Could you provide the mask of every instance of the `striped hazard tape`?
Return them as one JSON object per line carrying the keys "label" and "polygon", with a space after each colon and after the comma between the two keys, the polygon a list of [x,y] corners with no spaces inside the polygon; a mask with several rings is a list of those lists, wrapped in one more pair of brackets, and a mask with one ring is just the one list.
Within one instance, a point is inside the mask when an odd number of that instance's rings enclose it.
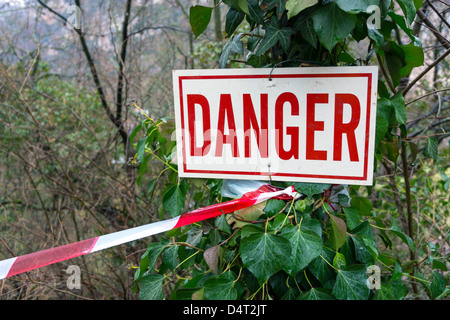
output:
{"label": "striped hazard tape", "polygon": [[95,252],[154,235],[197,222],[198,222],[249,207],[270,199],[294,199],[301,196],[295,190],[293,186],[289,187],[284,190],[262,182],[256,181],[237,181],[236,183],[230,182],[226,183],[222,191],[223,195],[235,199],[203,208],[197,209],[174,218],[120,231],[73,243],[24,255],[0,261],[0,280],[9,277],[73,258]]}

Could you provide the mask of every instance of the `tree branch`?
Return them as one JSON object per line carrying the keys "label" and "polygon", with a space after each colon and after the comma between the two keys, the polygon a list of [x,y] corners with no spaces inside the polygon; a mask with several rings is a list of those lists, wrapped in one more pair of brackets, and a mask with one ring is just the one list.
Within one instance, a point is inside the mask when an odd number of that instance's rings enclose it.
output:
{"label": "tree branch", "polygon": [[450,54],[450,47],[448,50],[432,63],[414,79],[409,83],[403,91],[403,96],[407,96],[406,95],[410,89],[414,86],[414,84],[418,81],[435,66],[441,61],[448,55]]}
{"label": "tree branch", "polygon": [[435,36],[438,40],[446,49],[450,49],[450,42],[443,36],[426,16],[420,8],[417,12],[418,16],[421,18],[423,22],[430,30]]}

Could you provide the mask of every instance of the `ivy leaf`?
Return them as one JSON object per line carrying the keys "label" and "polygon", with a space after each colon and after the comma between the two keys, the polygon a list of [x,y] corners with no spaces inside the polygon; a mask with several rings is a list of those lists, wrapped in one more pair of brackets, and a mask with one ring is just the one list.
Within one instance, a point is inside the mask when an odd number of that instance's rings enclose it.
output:
{"label": "ivy leaf", "polygon": [[219,276],[214,276],[207,279],[204,284],[205,295],[208,300],[233,300],[237,299],[238,292],[235,286],[236,282],[235,280],[236,278],[235,274],[231,271],[227,271],[227,272]]}
{"label": "ivy leaf", "polygon": [[368,28],[367,32],[370,39],[374,40],[378,48],[382,48],[384,41],[384,36],[375,28]]}
{"label": "ivy leaf", "polygon": [[195,5],[197,6],[192,6],[190,9],[189,16],[189,20],[191,27],[192,30],[196,38],[205,31],[211,19],[212,12],[213,8],[211,7],[207,7],[199,5]]}
{"label": "ivy leaf", "polygon": [[409,24],[411,25],[416,15],[416,11],[417,11],[413,0],[397,0],[397,2],[402,10]]}
{"label": "ivy leaf", "polygon": [[240,54],[244,54],[244,50],[243,45],[241,38],[241,34],[237,35],[233,35],[228,41],[222,50],[222,52],[219,59],[219,67],[222,68],[226,68],[229,55],[233,52]]}
{"label": "ivy leaf", "polygon": [[329,249],[324,248],[324,249],[320,256],[316,258],[309,264],[308,268],[311,273],[322,283],[326,282],[333,278],[335,275],[334,269],[329,265],[332,265],[334,254],[334,252]]}
{"label": "ivy leaf", "polygon": [[351,199],[351,207],[356,209],[357,211],[358,209],[359,214],[363,216],[367,216],[371,214],[373,207],[373,206],[372,202],[368,198],[360,196],[353,196]]}
{"label": "ivy leaf", "polygon": [[345,243],[346,237],[346,231],[347,227],[346,226],[345,221],[338,217],[333,215],[330,215],[332,230],[330,238],[330,240],[332,244],[334,249],[337,250]]}
{"label": "ivy leaf", "polygon": [[431,294],[431,298],[434,299],[436,298],[443,293],[446,287],[447,283],[447,281],[443,275],[436,271],[433,271],[433,275],[432,282],[430,288]]}
{"label": "ivy leaf", "polygon": [[224,3],[235,10],[244,12],[245,14],[249,14],[249,10],[247,0],[223,0]]}
{"label": "ivy leaf", "polygon": [[261,68],[268,65],[270,62],[268,58],[264,55],[260,56],[251,55],[246,62],[246,64],[251,66],[255,68]]}
{"label": "ivy leaf", "polygon": [[253,275],[257,278],[259,284],[263,284],[270,276],[282,269],[291,253],[290,241],[283,237],[261,232],[259,233],[251,234],[241,240],[240,251],[241,256],[244,266],[250,270]]}
{"label": "ivy leaf", "polygon": [[369,296],[369,289],[367,285],[367,280],[366,267],[363,265],[355,265],[344,269],[338,270],[338,274],[336,280],[332,293],[335,297],[341,300],[367,300]]}
{"label": "ivy leaf", "polygon": [[336,300],[331,294],[330,296],[330,291],[329,289],[319,288],[311,288],[305,295],[300,298],[300,300]]}
{"label": "ivy leaf", "polygon": [[305,40],[311,45],[312,45],[314,49],[317,49],[317,35],[315,30],[314,29],[314,23],[310,16],[308,16],[301,20],[304,23],[301,23],[300,33]]}
{"label": "ivy leaf", "polygon": [[398,124],[402,124],[405,125],[406,123],[406,108],[403,96],[401,92],[397,92],[394,96],[391,97],[391,102],[394,108],[394,112],[396,120],[397,120]]}
{"label": "ivy leaf", "polygon": [[310,183],[300,183],[298,182],[293,184],[294,187],[296,191],[302,194],[304,194],[308,197],[311,197],[317,194],[321,194],[325,190],[329,189],[331,186],[331,184]]}
{"label": "ivy leaf", "polygon": [[346,260],[344,255],[342,253],[336,252],[336,254],[333,260],[333,266],[337,269],[341,269],[345,268],[346,264]]}
{"label": "ivy leaf", "polygon": [[183,180],[182,182],[171,187],[166,191],[163,197],[162,202],[164,209],[172,216],[170,217],[175,217],[181,214],[182,209],[184,208],[186,191],[183,185],[185,186],[185,181]]}
{"label": "ivy leaf", "polygon": [[136,149],[137,157],[139,163],[142,163],[144,160],[145,153],[145,149],[147,137],[145,137],[138,141]]}
{"label": "ivy leaf", "polygon": [[322,6],[313,12],[312,17],[314,24],[314,28],[321,42],[330,52],[336,44],[346,38],[356,26],[356,19],[355,15],[347,13],[340,9],[335,2],[333,2]]}
{"label": "ivy leaf", "polygon": [[207,264],[214,273],[217,274],[217,270],[219,257],[219,251],[220,247],[219,246],[215,246],[207,249],[205,251],[203,255],[204,257],[204,259]]}
{"label": "ivy leaf", "polygon": [[167,246],[165,244],[161,243],[150,243],[147,249],[141,257],[139,269],[135,272],[134,279],[136,283],[137,284],[144,274],[146,270],[150,268],[151,271],[154,270],[155,265],[158,258],[161,253],[165,250]]}
{"label": "ivy leaf", "polygon": [[380,143],[384,138],[386,135],[388,131],[389,125],[389,118],[387,119],[383,116],[379,115],[377,111],[376,120],[376,124],[375,143],[375,149],[377,150]]}
{"label": "ivy leaf", "polygon": [[346,217],[346,223],[350,230],[354,229],[355,228],[359,225],[360,215],[359,210],[355,208],[349,207],[343,207],[343,210]]}
{"label": "ivy leaf", "polygon": [[236,10],[232,8],[230,8],[227,13],[226,15],[225,30],[227,37],[231,36],[244,19],[245,15],[244,13]]}
{"label": "ivy leaf", "polygon": [[271,217],[275,215],[281,211],[285,206],[286,205],[284,201],[276,199],[270,199],[266,201],[266,203],[265,207],[263,210],[265,213],[267,217]]}
{"label": "ivy leaf", "polygon": [[433,159],[435,163],[437,161],[438,153],[438,140],[435,138],[437,137],[428,137],[426,146],[425,150],[425,154],[429,157]]}
{"label": "ivy leaf", "polygon": [[230,224],[234,223],[234,224],[233,228],[239,228],[248,224],[251,224],[251,221],[259,220],[260,216],[264,214],[263,210],[266,204],[263,201],[262,203],[242,209],[235,211],[232,217],[227,220]]}
{"label": "ivy leaf", "polygon": [[405,297],[408,292],[408,290],[403,284],[400,280],[395,281],[391,280],[385,283],[383,282],[381,283],[380,288],[377,292],[375,299],[378,300],[401,300]]}
{"label": "ivy leaf", "polygon": [[398,15],[394,12],[389,10],[388,14],[392,19],[408,36],[413,42],[414,45],[420,45],[421,43],[420,39],[415,36],[414,35],[412,29],[407,25],[404,17],[400,15]]}
{"label": "ivy leaf", "polygon": [[284,50],[288,50],[290,43],[290,37],[295,33],[293,29],[287,27],[283,28],[279,28],[273,17],[265,28],[266,32],[264,36],[256,50],[255,55],[261,55],[277,44],[279,42],[281,46]]}
{"label": "ivy leaf", "polygon": [[250,18],[255,22],[262,25],[264,22],[263,14],[259,5],[259,0],[248,0],[248,6]]}
{"label": "ivy leaf", "polygon": [[193,227],[189,230],[188,235],[186,241],[186,243],[190,244],[191,246],[195,246],[200,243],[201,240],[203,236],[203,231],[201,228],[195,227]]}
{"label": "ivy leaf", "polygon": [[291,254],[286,265],[283,268],[287,273],[293,276],[298,272],[308,266],[311,261],[319,256],[323,249],[323,244],[322,240],[317,233],[309,230],[303,230],[298,227],[292,227],[290,230],[282,234],[285,238],[289,240],[292,249]]}
{"label": "ivy leaf", "polygon": [[421,66],[424,64],[424,55],[423,48],[414,44],[409,44],[407,45],[402,45],[401,47],[405,53],[405,60],[406,64],[401,70],[401,76],[402,78],[408,76],[411,72],[413,68]]}
{"label": "ivy leaf", "polygon": [[176,245],[170,247],[164,252],[163,259],[163,264],[168,267],[171,271],[175,270],[175,269],[178,264],[178,246],[174,246]]}
{"label": "ivy leaf", "polygon": [[415,247],[414,243],[410,237],[402,232],[399,227],[396,220],[393,217],[392,220],[391,226],[389,230],[399,237],[405,244],[407,244],[411,251],[415,251]]}
{"label": "ivy leaf", "polygon": [[380,117],[384,117],[385,119],[390,120],[392,114],[394,114],[396,123],[388,123],[394,125],[402,124],[406,124],[406,108],[403,96],[401,92],[397,92],[395,95],[389,98],[382,98],[377,101],[377,113]]}
{"label": "ivy leaf", "polygon": [[367,8],[372,5],[379,5],[379,1],[377,0],[351,0],[353,1],[345,0],[336,0],[336,4],[344,11],[349,13],[356,14],[362,12],[366,13]]}
{"label": "ivy leaf", "polygon": [[139,295],[139,300],[163,300],[164,296],[162,288],[162,283],[166,276],[159,274],[148,274],[143,277],[141,281],[141,285]]}
{"label": "ivy leaf", "polygon": [[286,10],[288,11],[287,15],[288,19],[289,19],[294,16],[295,16],[302,11],[307,8],[317,4],[320,1],[316,0],[288,0],[286,3]]}
{"label": "ivy leaf", "polygon": [[261,8],[265,11],[268,11],[274,9],[276,6],[276,15],[280,18],[285,10],[286,6],[286,1],[288,0],[263,0],[261,4]]}

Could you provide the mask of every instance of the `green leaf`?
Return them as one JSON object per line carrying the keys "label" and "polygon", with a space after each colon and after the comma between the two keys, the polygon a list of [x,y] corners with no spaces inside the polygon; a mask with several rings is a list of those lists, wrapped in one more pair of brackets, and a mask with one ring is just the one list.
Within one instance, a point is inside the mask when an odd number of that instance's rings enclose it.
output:
{"label": "green leaf", "polygon": [[386,135],[388,131],[389,125],[389,118],[387,119],[383,116],[379,115],[377,111],[376,120],[376,124],[375,143],[375,149],[377,150],[380,143],[384,138]]}
{"label": "green leaf", "polygon": [[373,205],[370,199],[360,196],[353,196],[351,199],[351,207],[357,209],[362,216],[367,216],[371,214],[373,207]]}
{"label": "green leaf", "polygon": [[236,276],[232,271],[228,271],[220,276],[214,276],[207,279],[204,284],[205,295],[208,300],[233,300],[237,299],[238,292],[235,286],[236,282],[235,283]]}
{"label": "green leaf", "polygon": [[314,28],[316,31],[320,41],[330,52],[336,44],[346,38],[356,26],[356,17],[353,15],[345,12],[339,8],[335,2],[333,2],[320,7],[312,13],[312,17],[314,24]]}
{"label": "green leaf", "polygon": [[255,22],[262,25],[264,22],[263,14],[259,5],[259,0],[248,0],[248,4],[249,14],[250,18]]}
{"label": "green leaf", "polygon": [[336,0],[337,5],[345,12],[354,14],[362,12],[366,13],[368,7],[372,5],[379,5],[379,1],[377,0],[350,0],[352,1],[346,0]]}
{"label": "green leaf", "polygon": [[219,251],[220,247],[216,245],[216,246],[206,249],[203,255],[205,261],[212,271],[216,274],[217,274],[217,270],[219,257]]}
{"label": "green leaf", "polygon": [[447,281],[443,275],[436,271],[433,271],[433,275],[432,282],[430,287],[431,293],[431,298],[434,299],[436,298],[443,293],[446,287],[447,283]]}
{"label": "green leaf", "polygon": [[141,279],[144,274],[146,270],[150,268],[151,271],[153,271],[155,267],[156,261],[161,253],[168,247],[164,244],[160,243],[150,243],[148,247],[144,253],[141,257],[140,266],[137,270],[134,276],[134,281],[135,279],[136,283]]}
{"label": "green leaf", "polygon": [[332,244],[334,249],[337,250],[345,243],[346,237],[346,230],[347,228],[345,222],[340,218],[336,216],[330,214],[330,218],[332,229],[330,240]]}
{"label": "green leaf", "polygon": [[338,270],[338,274],[336,280],[332,293],[335,297],[341,300],[368,300],[370,291],[367,285],[367,280],[366,267],[364,266],[355,265],[344,269]]}
{"label": "green leaf", "polygon": [[402,232],[399,227],[396,220],[393,217],[391,226],[389,230],[399,237],[405,244],[407,244],[411,251],[415,251],[415,247],[414,243],[410,237]]}
{"label": "green leaf", "polygon": [[300,298],[300,300],[337,300],[330,294],[330,290],[323,288],[311,288],[305,295]]}
{"label": "green leaf", "polygon": [[324,249],[320,256],[316,258],[309,264],[308,268],[311,273],[322,283],[326,282],[333,278],[335,275],[334,269],[329,265],[332,265],[333,260],[334,256],[334,252],[330,249],[324,248]]}
{"label": "green leaf", "polygon": [[244,19],[245,15],[244,13],[233,9],[234,8],[230,8],[227,13],[226,15],[225,30],[227,37],[231,36]]}
{"label": "green leaf", "polygon": [[401,124],[406,124],[406,108],[403,96],[401,92],[397,92],[391,99],[392,105],[393,103],[395,117],[398,123]]}
{"label": "green leaf", "polygon": [[436,137],[428,137],[427,142],[425,149],[425,155],[431,158],[436,162],[437,161],[438,153],[438,141]]}
{"label": "green leaf", "polygon": [[360,215],[359,210],[355,208],[351,207],[343,207],[343,210],[346,217],[346,223],[349,229],[351,230],[358,226],[359,225]]}
{"label": "green leaf", "polygon": [[370,39],[374,40],[378,48],[382,48],[384,41],[384,36],[375,28],[368,28],[367,32]]}
{"label": "green leaf", "polygon": [[295,33],[293,29],[289,28],[280,28],[273,17],[270,22],[264,27],[266,32],[263,38],[259,44],[256,50],[255,55],[261,55],[277,44],[279,42],[281,46],[284,50],[288,50],[290,43],[290,37]]}
{"label": "green leaf", "polygon": [[164,253],[163,258],[163,264],[168,267],[171,271],[175,270],[175,269],[178,264],[178,246],[172,245],[174,246],[169,247]]}
{"label": "green leaf", "polygon": [[270,62],[268,58],[264,55],[260,56],[251,55],[246,62],[246,64],[255,68],[261,68],[267,66]]}
{"label": "green leaf", "polygon": [[382,98],[377,101],[377,114],[381,117],[385,117],[388,121],[394,113],[396,124],[406,124],[406,109],[404,100],[403,96],[401,92],[397,92],[396,94],[388,99],[386,98]]}
{"label": "green leaf", "polygon": [[155,179],[152,179],[149,183],[147,191],[148,197],[151,198],[154,190],[155,185],[157,181],[157,178],[153,178]]}
{"label": "green leaf", "polygon": [[291,253],[291,247],[288,240],[280,236],[271,235],[267,233],[261,232],[247,236],[241,240],[240,251],[241,256],[244,266],[249,269],[256,278],[261,285],[272,275],[282,269]]}
{"label": "green leaf", "polygon": [[317,4],[320,1],[316,0],[287,0],[286,5],[286,10],[288,11],[287,15],[288,19],[289,19],[294,16],[295,16],[302,11],[307,8]]}
{"label": "green leaf", "polygon": [[222,52],[219,59],[219,64],[220,68],[226,68],[229,55],[233,52],[240,54],[244,54],[244,50],[243,45],[241,38],[241,34],[237,34],[239,35],[233,35],[228,41],[222,50]]}
{"label": "green leaf", "polygon": [[223,0],[224,3],[235,10],[241,11],[247,14],[249,14],[249,9],[248,5],[247,0]]}
{"label": "green leaf", "polygon": [[286,204],[284,201],[276,199],[270,199],[268,200],[267,200],[265,208],[263,210],[266,214],[267,217],[271,217],[275,215],[281,211],[285,206]]}
{"label": "green leaf", "polygon": [[261,5],[261,7],[264,11],[268,11],[273,9],[276,8],[276,14],[278,18],[281,18],[282,15],[285,10],[286,6],[286,0],[262,0]]}
{"label": "green leaf", "polygon": [[299,32],[306,41],[313,46],[313,48],[317,49],[317,45],[318,39],[316,32],[314,28],[314,23],[311,17],[308,14],[307,16],[301,15],[295,22],[293,28],[298,32]]}
{"label": "green leaf", "polygon": [[145,153],[145,149],[147,137],[145,137],[140,140],[139,141],[136,148],[137,158],[139,163],[141,163],[144,161]]}
{"label": "green leaf", "polygon": [[289,240],[292,249],[291,254],[286,265],[283,268],[287,273],[293,276],[298,272],[308,266],[311,261],[319,256],[323,249],[323,244],[322,240],[317,233],[306,229],[304,231],[299,227],[291,227],[290,230],[286,228],[282,234],[285,238]]}
{"label": "green leaf", "polygon": [[143,277],[141,281],[141,285],[139,295],[139,300],[163,300],[164,296],[162,288],[162,284],[166,276],[159,274],[148,274]]}
{"label": "green leaf", "polygon": [[[186,193],[182,188],[181,184],[176,184],[168,189],[165,193],[163,197],[162,201],[164,208],[171,216],[171,217],[175,217],[181,214],[182,209],[184,208],[185,202],[185,197]],[[185,181],[183,179],[182,183]]]}
{"label": "green leaf", "polygon": [[333,266],[337,269],[341,269],[345,268],[346,264],[346,260],[344,255],[342,253],[336,252],[336,254],[333,260]]}
{"label": "green leaf", "polygon": [[409,44],[407,45],[402,45],[401,47],[405,53],[405,58],[406,64],[401,70],[401,77],[405,77],[408,76],[411,72],[413,68],[421,66],[424,64],[424,55],[423,48],[414,44]]}
{"label": "green leaf", "polygon": [[388,14],[392,19],[408,36],[413,42],[416,45],[420,45],[421,42],[420,39],[415,36],[414,35],[412,29],[407,25],[404,17],[396,14],[395,12],[389,10]]}
{"label": "green leaf", "polygon": [[380,288],[377,292],[375,298],[375,300],[401,300],[405,297],[408,292],[408,289],[402,284],[401,280],[397,280],[397,281],[390,280],[389,282],[383,282],[380,284]]}
{"label": "green leaf", "polygon": [[417,11],[413,0],[397,0],[397,2],[402,10],[406,18],[407,22],[411,25],[416,15],[416,11]]}
{"label": "green leaf", "polygon": [[189,16],[189,20],[191,27],[192,30],[196,38],[205,31],[211,19],[212,12],[213,8],[199,5],[195,5],[197,6],[192,6],[190,9]]}
{"label": "green leaf", "polygon": [[190,244],[192,246],[197,246],[200,242],[203,236],[203,230],[200,228],[196,227],[192,227],[188,232],[188,237],[187,235],[186,243]]}
{"label": "green leaf", "polygon": [[311,197],[317,194],[321,194],[325,190],[329,189],[331,186],[331,184],[310,183],[302,183],[298,182],[293,184],[294,187],[296,191],[307,196],[307,197]]}

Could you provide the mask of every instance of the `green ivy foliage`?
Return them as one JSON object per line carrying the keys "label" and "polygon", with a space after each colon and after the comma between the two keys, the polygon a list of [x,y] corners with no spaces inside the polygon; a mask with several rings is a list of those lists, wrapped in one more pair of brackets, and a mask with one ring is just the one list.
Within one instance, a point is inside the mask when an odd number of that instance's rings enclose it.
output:
{"label": "green ivy foliage", "polygon": [[[269,200],[259,205],[201,223],[172,230],[161,236],[159,241],[151,243],[136,267],[133,290],[138,291],[141,299],[246,299],[358,300],[377,299],[403,299],[411,291],[410,280],[414,280],[425,288],[431,298],[438,298],[448,293],[447,281],[441,273],[445,266],[436,264],[431,278],[427,279],[421,273],[411,274],[411,265],[418,261],[402,261],[392,252],[393,243],[399,243],[412,250],[416,250],[416,242],[400,229],[395,218],[380,218],[370,199],[366,197],[365,189],[350,185],[347,192],[331,198],[330,193],[340,187],[323,184],[277,183],[281,188],[291,184],[303,196],[295,201]],[[406,134],[406,112],[404,99],[399,87],[401,78],[409,75],[412,69],[423,64],[423,52],[420,41],[412,32],[411,27],[416,11],[421,5],[421,0],[336,0],[310,1],[288,0],[224,0],[219,5],[227,9],[225,25],[226,42],[219,59],[219,67],[226,68],[232,58],[238,58],[248,67],[265,67],[369,65],[376,57],[386,70],[386,82],[380,80],[376,132],[376,161],[386,157],[395,163],[398,159],[403,138]],[[139,167],[138,184],[152,160],[161,163],[164,168],[156,179],[151,180],[148,187],[149,196],[153,196],[157,182],[167,173],[166,185],[161,194],[160,218],[174,217],[186,211],[226,200],[220,195],[222,180],[180,179],[177,175],[177,166],[172,162],[175,143],[169,137],[175,127],[169,119],[154,120],[147,118],[132,133],[132,141],[139,132],[145,133],[137,143],[137,154],[135,160]],[[190,22],[196,39],[207,29],[214,8],[197,5],[190,8]],[[377,288],[370,285],[370,266],[379,266],[381,286]],[[366,53],[358,56],[351,49],[351,45],[367,39],[369,46]],[[394,29],[402,30],[410,39],[410,43],[400,46],[392,35]],[[370,27],[367,21],[373,18],[373,12],[367,9],[374,4],[379,10],[379,29]],[[431,138],[426,147],[426,157],[437,159],[437,145]],[[234,33],[246,19],[249,26],[248,32]],[[412,142],[407,145],[412,155],[418,149]],[[393,9],[399,5],[402,15]]]}

